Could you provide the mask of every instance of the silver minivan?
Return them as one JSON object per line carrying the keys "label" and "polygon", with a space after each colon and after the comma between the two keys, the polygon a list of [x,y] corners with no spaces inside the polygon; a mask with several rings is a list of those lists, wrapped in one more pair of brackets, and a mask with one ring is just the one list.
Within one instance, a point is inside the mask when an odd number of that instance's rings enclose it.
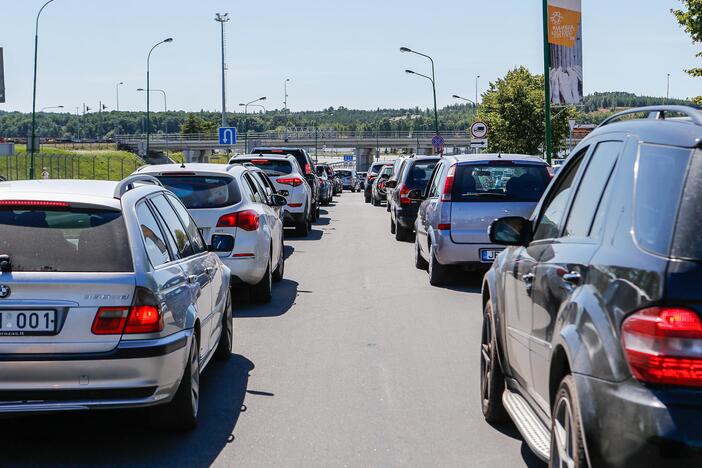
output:
{"label": "silver minivan", "polygon": [[446,283],[452,266],[459,266],[472,271],[487,270],[503,247],[491,244],[488,235],[488,228],[495,219],[507,216],[529,217],[551,180],[547,164],[543,159],[533,156],[502,154],[451,155],[443,158],[436,166],[426,191],[422,193],[417,190],[410,192],[410,199],[422,200],[416,221],[415,262],[417,269],[428,269],[430,284],[439,285]]}
{"label": "silver minivan", "polygon": [[152,406],[155,423],[169,429],[192,429],[197,422],[200,391],[200,374],[212,357],[230,358],[233,336],[229,281],[230,273],[215,253],[209,252],[192,218],[179,200],[151,176],[137,174],[119,183],[91,181],[29,181],[0,183],[0,377],[0,414],[12,414]]}

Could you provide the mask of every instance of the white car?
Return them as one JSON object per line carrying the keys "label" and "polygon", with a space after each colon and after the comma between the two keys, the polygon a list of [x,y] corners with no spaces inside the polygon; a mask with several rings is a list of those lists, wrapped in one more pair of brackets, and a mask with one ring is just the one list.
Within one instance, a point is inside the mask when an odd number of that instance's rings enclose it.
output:
{"label": "white car", "polygon": [[232,283],[243,283],[250,286],[252,299],[257,302],[266,303],[272,299],[272,282],[282,280],[284,273],[283,223],[275,208],[287,204],[285,197],[276,194],[270,195],[246,166],[226,166],[219,164],[147,165],[136,172],[154,176],[178,197],[188,209],[198,226],[211,251],[215,252],[232,273]]}
{"label": "white car", "polygon": [[303,170],[294,156],[290,155],[239,155],[231,159],[228,163],[242,165],[251,164],[264,171],[274,184],[279,194],[287,197],[287,203],[283,212],[285,226],[295,227],[298,235],[306,236],[311,228],[312,220],[314,216],[312,209],[312,195],[311,190],[305,178]]}

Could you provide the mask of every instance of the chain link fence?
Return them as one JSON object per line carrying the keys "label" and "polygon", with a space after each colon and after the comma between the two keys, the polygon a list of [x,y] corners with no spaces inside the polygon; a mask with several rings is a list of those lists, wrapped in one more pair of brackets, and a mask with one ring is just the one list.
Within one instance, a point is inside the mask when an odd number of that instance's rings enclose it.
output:
{"label": "chain link fence", "polygon": [[[88,154],[61,154],[37,153],[34,160],[34,178],[65,179],[110,180],[120,180],[129,175],[141,166],[146,164],[143,159],[135,155],[109,154],[92,155]],[[8,180],[29,180],[29,169],[31,165],[30,154],[18,154],[11,156],[0,156],[0,175]]]}

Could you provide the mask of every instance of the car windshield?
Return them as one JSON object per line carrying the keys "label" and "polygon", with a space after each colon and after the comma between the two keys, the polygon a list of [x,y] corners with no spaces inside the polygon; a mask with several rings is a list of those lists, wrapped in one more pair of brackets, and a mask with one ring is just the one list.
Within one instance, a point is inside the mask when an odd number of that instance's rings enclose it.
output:
{"label": "car windshield", "polygon": [[42,210],[10,207],[0,210],[0,255],[10,255],[13,272],[130,272],[134,271],[125,225],[120,212],[111,210],[62,208]]}
{"label": "car windshield", "polygon": [[489,164],[459,165],[456,171],[452,195],[452,202],[538,202],[549,183],[550,177],[546,166],[540,165],[514,163],[510,161],[503,162],[493,162]]}
{"label": "car windshield", "polygon": [[236,163],[240,161],[250,163],[258,167],[270,176],[277,176],[289,174],[293,171],[292,163],[286,160],[264,159],[255,159],[235,159]]}
{"label": "car windshield", "polygon": [[196,209],[219,208],[234,205],[241,202],[241,195],[235,179],[227,176],[157,176],[161,183],[178,197],[188,209]]}
{"label": "car windshield", "polygon": [[404,184],[410,189],[422,189],[427,186],[438,160],[426,160],[424,161],[416,161],[408,170],[407,176]]}
{"label": "car windshield", "polygon": [[341,170],[335,172],[341,177],[350,177],[352,176],[352,172],[350,171]]}
{"label": "car windshield", "polygon": [[393,174],[393,167],[391,166],[385,166],[380,173],[380,176],[387,175],[389,176]]}

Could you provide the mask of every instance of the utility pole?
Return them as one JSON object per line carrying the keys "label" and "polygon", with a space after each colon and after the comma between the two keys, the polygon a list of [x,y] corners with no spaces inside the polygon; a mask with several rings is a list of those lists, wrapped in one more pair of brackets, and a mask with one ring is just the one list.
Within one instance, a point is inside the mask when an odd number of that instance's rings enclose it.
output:
{"label": "utility pole", "polygon": [[550,56],[549,31],[548,0],[543,0],[543,15],[544,69],[544,82],[545,104],[545,129],[546,159],[549,165],[552,163],[552,149],[553,145],[552,141],[551,116],[551,103],[550,80]]}
{"label": "utility pole", "polygon": [[226,68],[225,51],[225,23],[230,20],[228,13],[222,14],[217,13],[215,17],[215,21],[220,23],[221,27],[221,82],[222,88],[221,92],[222,96],[222,112],[221,127],[227,127],[226,110]]}
{"label": "utility pole", "polygon": [[288,143],[288,105],[287,100],[288,96],[287,87],[287,83],[291,81],[290,78],[286,78],[284,84],[284,102],[285,124],[285,136],[284,141]]}
{"label": "utility pole", "polygon": [[667,75],[667,85],[666,100],[669,101],[670,97],[670,79],[671,75],[669,72]]}

